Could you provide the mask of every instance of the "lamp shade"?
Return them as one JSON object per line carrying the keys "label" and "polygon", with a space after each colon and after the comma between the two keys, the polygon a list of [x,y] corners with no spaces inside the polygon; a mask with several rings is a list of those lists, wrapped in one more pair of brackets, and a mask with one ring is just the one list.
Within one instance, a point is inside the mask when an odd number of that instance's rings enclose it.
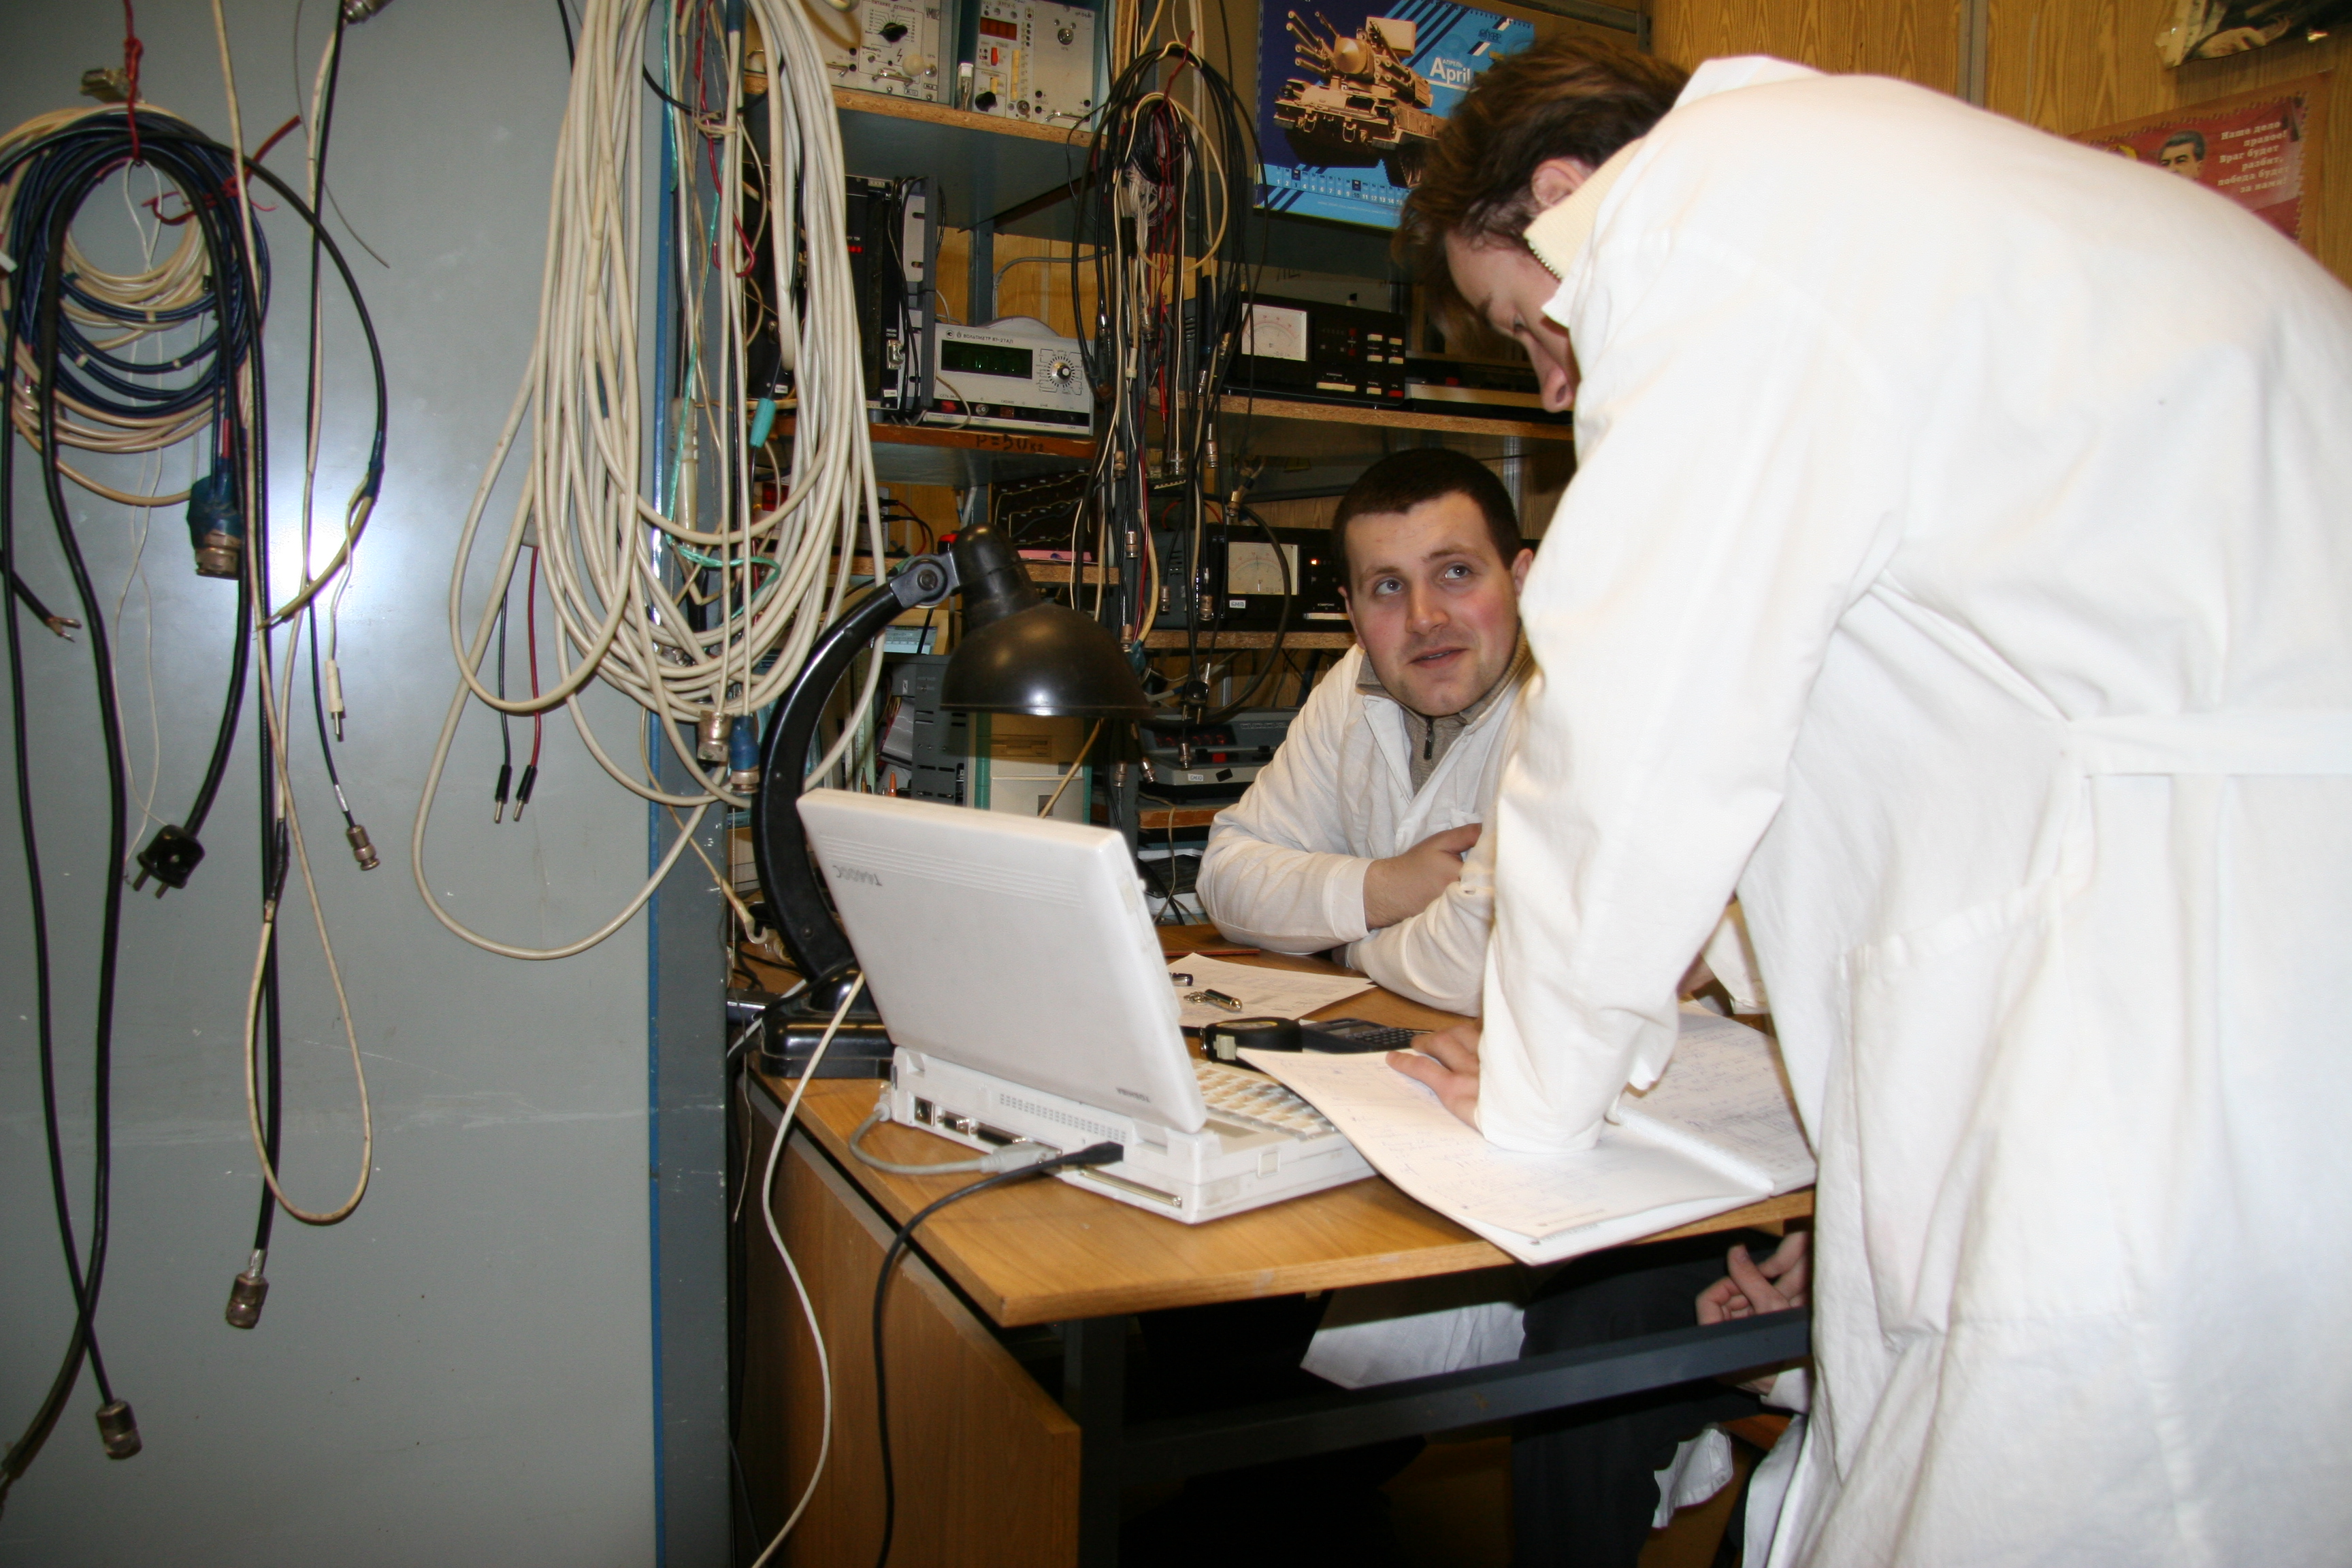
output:
{"label": "lamp shade", "polygon": [[1031,583],[1018,555],[992,527],[982,523],[961,531],[953,547],[966,609],[962,636],[942,673],[940,704],[946,709],[1112,719],[1140,719],[1155,711],[1131,666],[1107,627],[1076,610],[1045,601]]}
{"label": "lamp shade", "polygon": [[1106,627],[1087,616],[1052,603],[1040,603],[995,621],[975,633],[968,629],[943,670],[940,699],[942,708],[1036,715],[1140,719],[1154,710],[1133,671]]}

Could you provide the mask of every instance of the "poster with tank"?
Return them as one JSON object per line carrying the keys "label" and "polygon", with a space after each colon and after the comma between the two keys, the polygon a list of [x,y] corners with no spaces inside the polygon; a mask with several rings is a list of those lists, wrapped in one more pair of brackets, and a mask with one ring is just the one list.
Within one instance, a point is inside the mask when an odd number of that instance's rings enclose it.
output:
{"label": "poster with tank", "polygon": [[1447,114],[1493,60],[1528,47],[1538,35],[1528,18],[1436,0],[1336,0],[1288,8],[1283,0],[1266,0],[1261,8],[1257,131],[1263,157],[1259,203],[1267,209],[1392,228]]}

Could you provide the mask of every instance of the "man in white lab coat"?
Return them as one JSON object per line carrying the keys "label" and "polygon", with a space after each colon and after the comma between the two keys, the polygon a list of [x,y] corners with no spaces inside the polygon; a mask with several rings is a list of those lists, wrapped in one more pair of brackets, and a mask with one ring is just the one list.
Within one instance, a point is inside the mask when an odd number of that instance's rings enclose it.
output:
{"label": "man in white lab coat", "polygon": [[1476,850],[1499,779],[1501,758],[1528,665],[1519,636],[1516,597],[1535,555],[1520,546],[1517,516],[1507,491],[1486,467],[1458,451],[1421,447],[1385,458],[1359,477],[1335,511],[1333,552],[1341,562],[1349,616],[1360,641],[1309,693],[1283,743],[1239,803],[1216,816],[1198,877],[1203,910],[1228,937],[1283,952],[1316,952],[1344,946],[1343,959],[1390,989],[1446,1011],[1476,1013],[1491,909],[1492,858]]}
{"label": "man in white lab coat", "polygon": [[1474,309],[1530,348],[1555,407],[1576,396],[1580,465],[1522,600],[1538,666],[1493,819],[1499,880],[1482,1040],[1399,1061],[1502,1145],[1562,1151],[1587,1142],[1623,1086],[1651,1082],[1675,1044],[1674,984],[1736,885],[1766,977],[1796,1099],[1819,1152],[1815,1411],[1769,1557],[1775,1563],[2340,1563],[2352,1542],[2351,1095],[2340,975],[2352,912],[2352,294],[2279,235],[2217,194],[1904,85],[1749,58],[1706,62],[1684,84],[1657,62],[1556,39],[1495,67],[1456,111],[1408,212],[1406,243]]}

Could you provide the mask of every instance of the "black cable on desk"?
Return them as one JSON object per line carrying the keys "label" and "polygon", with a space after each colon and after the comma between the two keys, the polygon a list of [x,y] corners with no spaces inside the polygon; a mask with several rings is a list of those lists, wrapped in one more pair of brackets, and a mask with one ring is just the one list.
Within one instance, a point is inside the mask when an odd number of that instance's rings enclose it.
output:
{"label": "black cable on desk", "polygon": [[884,1318],[887,1293],[898,1259],[910,1245],[913,1233],[927,1218],[955,1202],[990,1189],[1062,1170],[1113,1163],[1124,1158],[1125,1149],[1116,1142],[1101,1142],[1015,1170],[989,1176],[951,1192],[921,1208],[896,1231],[881,1264],[875,1290],[871,1325],[877,1426],[879,1435],[885,1503],[884,1532],[876,1561],[877,1568],[886,1568],[895,1535],[895,1482],[888,1424],[885,1357]]}

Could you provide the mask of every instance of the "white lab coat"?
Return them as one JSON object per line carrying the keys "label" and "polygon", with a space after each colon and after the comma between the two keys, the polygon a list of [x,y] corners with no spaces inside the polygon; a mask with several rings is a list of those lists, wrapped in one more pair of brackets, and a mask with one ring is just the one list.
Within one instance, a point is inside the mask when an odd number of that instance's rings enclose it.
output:
{"label": "white lab coat", "polygon": [[1521,600],[1539,669],[1489,830],[1501,858],[1478,1116],[1493,1141],[1531,1150],[1579,1145],[1628,1080],[1646,1085],[1673,1047],[1675,978],[1736,883],[1769,985],[1797,1101],[1819,1153],[1815,1406],[1773,1563],[2317,1565],[2352,1553],[2352,1079],[2340,984],[2352,905],[2352,295],[2273,231],[2213,193],[1898,83],[1738,59],[1708,63],[1591,204],[1542,214],[1528,237],[1564,282],[1550,307],[1580,353],[1579,466]]}
{"label": "white lab coat", "polygon": [[1417,795],[1410,781],[1410,736],[1404,708],[1385,695],[1357,689],[1364,655],[1353,647],[1315,686],[1281,745],[1240,802],[1215,816],[1197,882],[1205,912],[1228,937],[1280,952],[1313,952],[1347,944],[1346,963],[1391,990],[1443,1010],[1477,1013],[1492,905],[1493,855],[1483,836],[1454,885],[1419,914],[1374,932],[1364,924],[1363,882],[1370,861],[1401,853],[1436,833],[1487,819],[1499,781],[1504,738],[1518,707],[1522,687],[1495,700],[1458,733]]}

